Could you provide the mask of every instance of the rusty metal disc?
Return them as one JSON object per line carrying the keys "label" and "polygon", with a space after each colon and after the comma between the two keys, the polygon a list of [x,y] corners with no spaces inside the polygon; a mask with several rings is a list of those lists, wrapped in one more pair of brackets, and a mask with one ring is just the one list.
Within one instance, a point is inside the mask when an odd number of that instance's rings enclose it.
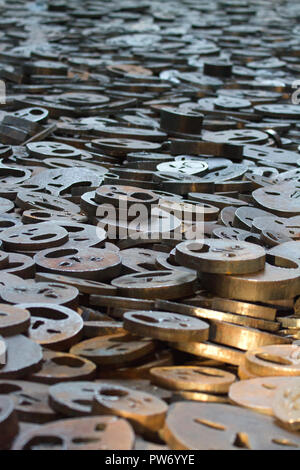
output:
{"label": "rusty metal disc", "polygon": [[0,288],[0,297],[6,302],[10,304],[32,303],[60,305],[74,309],[78,306],[78,291],[75,287],[69,286],[54,282],[50,283],[43,282],[41,283],[35,283],[25,284],[21,286],[4,287]]}
{"label": "rusty metal disc", "polygon": [[127,250],[122,250],[120,253],[122,260],[122,267],[125,272],[129,274],[134,273],[151,271],[155,270],[156,266],[156,258],[158,254],[157,251],[139,248],[132,248]]}
{"label": "rusty metal disc", "polygon": [[[292,298],[300,294],[298,282],[299,278],[299,261],[285,258],[279,256],[267,254],[265,268],[257,273],[240,275],[227,276],[207,273],[203,275],[203,286],[209,286],[209,290],[222,297],[252,302],[261,301],[279,300],[283,297],[288,298]],[[271,250],[279,248],[276,247]]]}
{"label": "rusty metal disc", "polygon": [[40,159],[44,159],[52,157],[75,158],[79,158],[81,154],[80,150],[68,145],[60,143],[44,141],[45,142],[33,142],[26,145],[27,150],[32,157]]}
{"label": "rusty metal disc", "polygon": [[100,366],[106,366],[121,367],[129,364],[154,352],[155,348],[155,343],[148,339],[143,339],[126,334],[118,334],[93,338],[82,342],[72,347],[71,353],[88,359]]}
{"label": "rusty metal disc", "polygon": [[0,286],[9,286],[13,284],[14,285],[22,285],[24,284],[24,280],[16,275],[11,274],[7,274],[3,271],[1,271],[0,274]]}
{"label": "rusty metal disc", "polygon": [[[0,200],[0,213],[3,214],[9,212],[11,212],[14,208],[14,203],[11,201],[7,199],[1,197]],[[0,169],[1,171],[1,166]]]}
{"label": "rusty metal disc", "polygon": [[54,410],[61,415],[73,417],[86,416],[91,415],[92,413],[93,400],[97,390],[101,388],[102,384],[97,382],[81,381],[72,381],[72,382],[53,384],[49,389],[49,403]]}
{"label": "rusty metal disc", "polygon": [[289,433],[273,423],[272,418],[238,407],[220,404],[209,404],[182,402],[171,406],[168,414],[163,432],[163,436],[169,446],[174,450],[238,450],[242,449],[255,450],[283,450],[299,448],[300,440],[298,433]]}
{"label": "rusty metal disc", "polygon": [[134,445],[135,436],[131,426],[126,420],[115,417],[107,416],[94,417],[64,420],[57,421],[22,433],[15,441],[12,449],[15,450],[111,450],[132,450]]}
{"label": "rusty metal disc", "polygon": [[154,395],[140,391],[135,390],[119,385],[101,384],[95,393],[92,410],[93,414],[111,414],[125,418],[130,422],[136,431],[140,434],[144,434],[150,431],[151,433],[159,431],[163,426],[168,408],[166,403]]}
{"label": "rusty metal disc", "polygon": [[183,315],[172,313],[157,311],[131,311],[124,314],[124,328],[130,332],[130,333],[145,337],[149,337],[163,341],[185,342],[183,341],[191,342],[204,341],[208,339],[209,331],[209,325],[201,320]]}
{"label": "rusty metal disc", "polygon": [[103,247],[105,241],[107,237],[105,230],[91,225],[87,225],[73,221],[67,220],[61,220],[60,221],[58,217],[55,221],[55,218],[52,223],[58,225],[63,228],[68,232],[68,236],[69,240],[64,244],[64,248],[73,247],[71,246],[82,247],[87,247],[96,248]]}
{"label": "rusty metal disc", "polygon": [[300,347],[296,345],[271,345],[258,348],[247,352],[245,356],[245,366],[250,372],[255,374],[258,376],[296,376],[300,375]]}
{"label": "rusty metal disc", "polygon": [[112,281],[112,285],[118,289],[118,295],[143,299],[154,299],[158,297],[166,299],[174,299],[194,294],[196,276],[195,274],[181,271],[173,271],[154,271],[146,273],[137,273],[123,276]]}
{"label": "rusty metal disc", "polygon": [[[34,276],[35,270],[35,263],[33,259],[29,256],[23,254],[15,253],[9,253],[8,265],[4,268],[0,270],[0,285],[3,278],[3,282],[6,283],[5,278],[7,281],[7,285],[11,285],[10,282],[13,281],[13,285],[17,285],[20,283],[15,278],[18,276],[24,279],[30,279]],[[12,277],[7,278],[7,276],[13,275],[13,279]]]}
{"label": "rusty metal disc", "polygon": [[265,262],[265,250],[255,245],[245,242],[240,242],[234,243],[225,240],[207,239],[184,242],[176,246],[176,261],[180,264],[204,272],[214,273],[233,274],[238,273],[243,274],[260,271],[264,268]]}
{"label": "rusty metal disc", "polygon": [[217,238],[225,240],[233,240],[238,241],[242,239],[241,237],[246,236],[250,236],[252,232],[250,232],[232,227],[218,227],[213,230],[212,234],[213,234],[214,238]]}
{"label": "rusty metal disc", "polygon": [[22,225],[22,222],[13,215],[5,214],[1,214],[0,219],[0,233],[9,228],[14,227],[20,225]]}
{"label": "rusty metal disc", "polygon": [[[78,214],[73,214],[68,212],[60,211],[62,212],[57,212],[45,209],[35,210],[37,209],[28,210],[23,212],[22,216],[22,220],[23,224],[29,224],[45,222],[54,221],[57,223],[59,221],[83,223],[87,222],[86,216]],[[70,238],[70,233],[69,236]]]}
{"label": "rusty metal disc", "polygon": [[148,151],[153,152],[159,151],[161,148],[161,143],[154,143],[146,141],[140,140],[136,140],[124,138],[104,138],[100,139],[94,140],[92,142],[93,147],[96,151],[100,151],[108,155],[112,156],[125,157],[128,153]]}
{"label": "rusty metal disc", "polygon": [[190,175],[200,175],[198,176],[205,175],[208,171],[208,165],[205,161],[197,160],[177,160],[173,161],[165,162],[157,165],[157,171],[165,173],[173,173],[171,172]]}
{"label": "rusty metal disc", "polygon": [[272,247],[280,245],[288,242],[293,240],[282,232],[274,230],[263,230],[260,235],[260,238],[267,246]]}
{"label": "rusty metal disc", "polygon": [[81,188],[92,187],[97,187],[102,183],[103,175],[98,173],[93,169],[73,167],[71,168],[61,168],[43,171],[34,176],[30,180],[30,184],[35,185],[47,194],[50,194],[55,197],[61,195],[65,197],[68,195],[72,195],[74,190],[76,196],[76,189]]}
{"label": "rusty metal disc", "polygon": [[7,358],[5,366],[0,369],[0,379],[12,379],[12,380],[25,378],[32,373],[40,370],[42,362],[42,347],[30,339],[22,335],[16,335],[11,337],[7,337],[5,340],[7,348]]}
{"label": "rusty metal disc", "polygon": [[43,271],[85,279],[99,281],[107,281],[119,275],[121,270],[121,259],[118,253],[109,251],[104,249],[83,247],[84,248],[78,248],[75,247],[45,250],[37,254],[34,258],[38,271]]}
{"label": "rusty metal disc", "polygon": [[233,226],[244,230],[251,230],[253,221],[257,218],[260,217],[266,217],[270,216],[270,213],[254,207],[241,207],[236,210],[233,223]]}
{"label": "rusty metal disc", "polygon": [[51,351],[44,348],[43,355],[43,361],[41,370],[31,375],[30,380],[37,382],[51,385],[62,382],[70,382],[80,380],[90,380],[94,378],[96,367],[94,363],[82,357],[76,356],[72,354]]}
{"label": "rusty metal disc", "polygon": [[47,348],[60,351],[67,350],[80,339],[83,326],[83,321],[81,317],[71,309],[58,305],[37,303],[20,304],[20,308],[25,308],[31,313],[31,325],[27,335],[37,343]]}
{"label": "rusty metal disc", "polygon": [[299,191],[295,188],[283,185],[275,185],[270,188],[268,187],[258,189],[253,192],[252,196],[255,202],[258,206],[263,208],[280,217],[291,217],[295,216],[300,215],[300,205],[298,201]]}
{"label": "rusty metal disc", "polygon": [[246,380],[242,380],[231,385],[228,396],[233,404],[245,407],[257,412],[269,415],[270,416],[274,416],[273,409],[274,401],[277,391],[283,387],[285,388],[298,383],[300,379],[291,377],[259,377]]}
{"label": "rusty metal disc", "polygon": [[16,202],[17,206],[24,210],[34,209],[35,210],[51,210],[52,212],[63,213],[66,215],[66,213],[73,214],[80,214],[80,207],[77,205],[63,198],[51,195],[44,192],[32,191],[28,191],[22,190],[17,193]]}
{"label": "rusty metal disc", "polygon": [[151,368],[151,376],[154,383],[166,388],[173,390],[188,391],[198,391],[219,394],[224,394],[228,392],[230,386],[236,379],[235,375],[219,369],[207,367],[187,366],[175,366],[171,367]]}
{"label": "rusty metal disc", "polygon": [[299,217],[286,218],[282,218],[270,215],[269,217],[259,217],[254,219],[252,225],[252,231],[255,232],[260,233],[268,231],[282,232],[283,236],[288,236],[295,239],[298,239],[300,232],[300,223]]}

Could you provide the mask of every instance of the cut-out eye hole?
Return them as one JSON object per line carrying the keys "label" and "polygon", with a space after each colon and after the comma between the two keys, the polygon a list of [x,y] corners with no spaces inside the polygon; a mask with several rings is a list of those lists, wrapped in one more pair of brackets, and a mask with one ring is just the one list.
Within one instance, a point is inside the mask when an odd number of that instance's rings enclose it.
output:
{"label": "cut-out eye hole", "polygon": [[194,419],[194,422],[213,429],[221,431],[225,431],[227,430],[226,426],[222,425],[222,424],[211,421],[198,418]]}
{"label": "cut-out eye hole", "polygon": [[35,321],[31,328],[32,330],[36,330],[37,329],[41,326],[44,325],[45,322],[43,321],[38,321],[40,320],[36,321]]}
{"label": "cut-out eye hole", "polygon": [[95,427],[95,431],[98,432],[102,432],[106,430],[107,426],[107,424],[103,423],[98,423]]}
{"label": "cut-out eye hole", "polygon": [[284,438],[274,438],[273,440],[272,438],[272,443],[276,444],[277,445],[291,447],[298,448],[299,446],[295,443],[294,442]]}

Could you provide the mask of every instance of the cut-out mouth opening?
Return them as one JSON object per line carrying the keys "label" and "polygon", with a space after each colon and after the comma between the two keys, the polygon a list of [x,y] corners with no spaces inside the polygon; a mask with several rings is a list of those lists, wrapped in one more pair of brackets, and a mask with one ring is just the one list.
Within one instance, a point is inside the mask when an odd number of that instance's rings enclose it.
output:
{"label": "cut-out mouth opening", "polygon": [[31,216],[33,217],[42,218],[48,218],[52,217],[52,214],[45,212],[31,212]]}
{"label": "cut-out mouth opening", "polygon": [[61,258],[69,256],[73,256],[77,254],[78,252],[77,250],[73,250],[69,249],[70,250],[57,250],[53,252],[46,254],[45,257],[51,259]]}
{"label": "cut-out mouth opening", "polygon": [[57,321],[61,320],[65,320],[69,318],[68,317],[67,315],[58,310],[45,308],[42,305],[38,307],[34,307],[29,305],[26,308],[29,310],[30,314],[34,317],[39,317],[40,322],[43,322],[43,319],[48,319]]}
{"label": "cut-out mouth opening", "polygon": [[26,445],[25,444],[24,450],[61,450],[65,447],[62,438],[55,436],[50,436],[44,435],[46,436],[36,436],[29,440]]}
{"label": "cut-out mouth opening", "polygon": [[87,445],[95,443],[100,441],[100,439],[99,438],[83,437],[72,438],[72,443],[78,445]]}
{"label": "cut-out mouth opening", "polygon": [[219,423],[216,423],[216,422],[204,419],[197,418],[193,420],[195,423],[200,424],[209,428],[211,428],[220,431],[225,431],[227,430],[226,426],[223,425]]}
{"label": "cut-out mouth opening", "polygon": [[39,241],[48,240],[56,237],[56,234],[45,234],[43,235],[31,237],[31,241]]}
{"label": "cut-out mouth opening", "polygon": [[286,259],[275,255],[267,254],[266,255],[266,262],[270,265],[276,267],[291,269],[295,269],[299,268],[299,264],[298,264],[294,261],[290,259]]}
{"label": "cut-out mouth opening", "polygon": [[61,356],[63,357],[53,357],[51,361],[55,364],[59,366],[65,366],[71,368],[81,368],[83,365],[83,361],[79,359],[72,357],[65,357]]}
{"label": "cut-out mouth opening", "polygon": [[256,358],[276,365],[288,366],[292,365],[292,362],[289,360],[285,358],[278,355],[267,353],[259,353],[255,355]]}
{"label": "cut-out mouth opening", "polygon": [[51,152],[52,153],[56,154],[71,155],[75,153],[77,153],[73,151],[75,150],[69,149],[63,149],[57,148],[59,149],[52,149]]}
{"label": "cut-out mouth opening", "polygon": [[149,323],[157,324],[160,323],[158,319],[145,315],[133,315],[133,318],[137,320],[143,321]]}

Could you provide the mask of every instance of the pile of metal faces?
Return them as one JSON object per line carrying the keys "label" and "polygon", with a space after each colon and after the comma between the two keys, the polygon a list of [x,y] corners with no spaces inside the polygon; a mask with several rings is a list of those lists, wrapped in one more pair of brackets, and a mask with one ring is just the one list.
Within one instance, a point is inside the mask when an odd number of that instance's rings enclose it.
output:
{"label": "pile of metal faces", "polygon": [[42,0],[34,2],[21,1],[0,2],[0,450],[201,450],[205,449],[300,450],[300,150],[300,5],[297,1],[245,0],[90,1]]}

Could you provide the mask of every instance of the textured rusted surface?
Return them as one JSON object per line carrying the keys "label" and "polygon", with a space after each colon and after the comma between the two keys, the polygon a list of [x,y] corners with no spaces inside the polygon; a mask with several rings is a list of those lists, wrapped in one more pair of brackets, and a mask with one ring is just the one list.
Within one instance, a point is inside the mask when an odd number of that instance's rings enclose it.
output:
{"label": "textured rusted surface", "polygon": [[299,8],[295,1],[187,0],[106,2],[47,0],[14,3],[4,0],[0,4],[0,350],[0,449],[106,450],[299,449],[300,315],[300,207]]}

